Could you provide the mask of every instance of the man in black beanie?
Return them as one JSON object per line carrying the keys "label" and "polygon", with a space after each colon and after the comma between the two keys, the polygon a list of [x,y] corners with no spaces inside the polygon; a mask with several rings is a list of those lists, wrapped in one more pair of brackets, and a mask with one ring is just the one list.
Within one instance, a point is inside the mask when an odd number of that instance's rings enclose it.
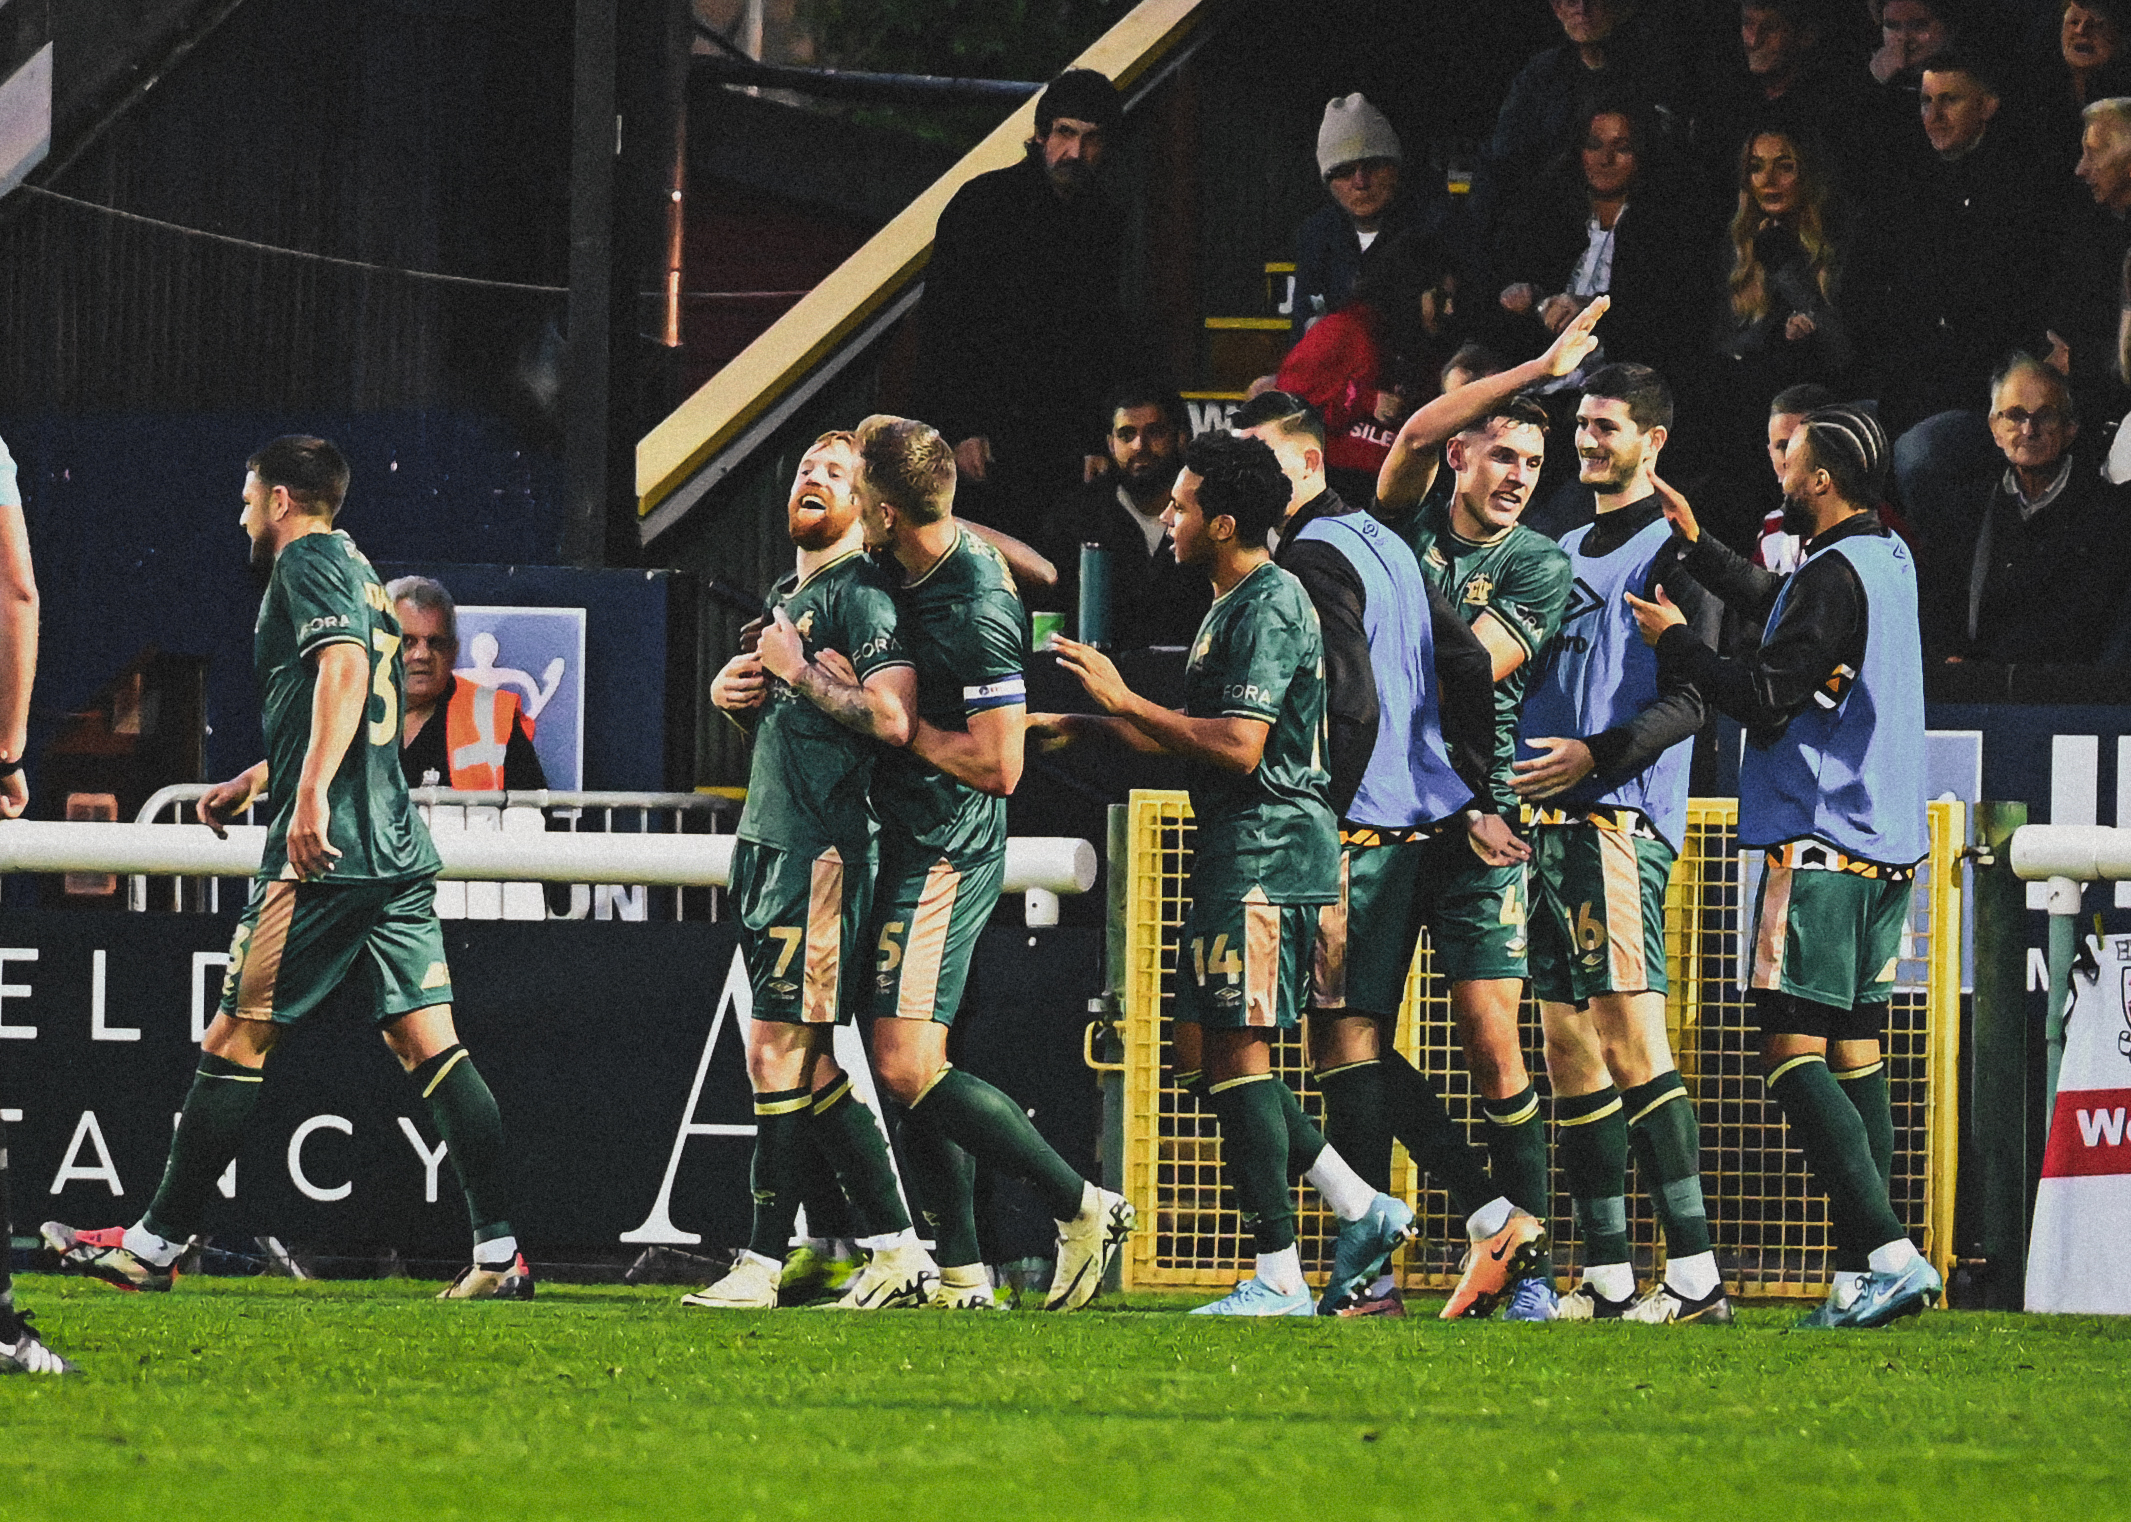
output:
{"label": "man in black beanie", "polygon": [[922,301],[917,413],[953,444],[961,487],[957,511],[1032,541],[1039,537],[1042,506],[1081,480],[1080,459],[1101,446],[1084,421],[1101,415],[1101,400],[1120,376],[1122,220],[1093,184],[1123,109],[1116,88],[1100,73],[1076,68],[1057,76],[1038,101],[1033,132],[1022,163],[977,177],[958,191],[940,215]]}

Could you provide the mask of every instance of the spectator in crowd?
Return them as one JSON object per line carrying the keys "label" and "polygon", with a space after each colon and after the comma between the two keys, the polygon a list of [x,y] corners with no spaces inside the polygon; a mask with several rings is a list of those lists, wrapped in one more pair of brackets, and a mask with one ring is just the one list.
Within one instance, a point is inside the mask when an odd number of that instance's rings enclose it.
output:
{"label": "spectator in crowd", "polygon": [[1327,430],[1327,476],[1334,491],[1350,502],[1369,502],[1378,470],[1405,416],[1431,396],[1447,353],[1456,284],[1447,250],[1438,239],[1404,234],[1371,260],[1345,306],[1315,324],[1283,361],[1274,384],[1315,407]]}
{"label": "spectator in crowd", "polygon": [[1745,139],[1737,161],[1737,203],[1729,228],[1730,263],[1725,304],[1716,342],[1718,440],[1746,454],[1759,432],[1764,399],[1785,388],[1811,380],[1840,390],[1856,355],[1836,300],[1841,266],[1842,217],[1825,160],[1812,137],[1786,128],[1760,131]]}
{"label": "spectator in crowd", "polygon": [[1172,389],[1140,381],[1118,388],[1108,400],[1109,425],[1105,438],[1109,472],[1067,496],[1054,520],[1051,556],[1059,568],[1057,603],[1072,617],[1078,608],[1080,547],[1087,544],[1109,552],[1109,643],[1117,649],[1189,645],[1211,603],[1211,587],[1201,567],[1179,567],[1164,515],[1171,505],[1170,490],[1180,470],[1189,425],[1183,402]]}
{"label": "spectator in crowd", "polygon": [[[1797,569],[1803,558],[1803,539],[1787,528],[1780,490],[1790,438],[1804,425],[1809,414],[1838,402],[1826,387],[1808,383],[1786,389],[1771,400],[1766,434],[1769,460],[1778,489],[1778,503],[1764,515],[1750,558],[1755,566],[1783,575]],[[1916,550],[1916,539],[1900,514],[1883,500],[1875,504],[1880,522]],[[1871,416],[1869,403],[1851,403],[1849,409],[1862,415]]]}
{"label": "spectator in crowd", "polygon": [[1578,371],[1544,386],[1548,393],[1575,393],[1584,375],[1617,358],[1680,373],[1709,319],[1697,296],[1709,283],[1680,186],[1663,172],[1663,144],[1647,107],[1602,96],[1581,111],[1577,143],[1504,218],[1494,268],[1501,281],[1498,305],[1513,318],[1511,353],[1536,354],[1600,293],[1613,296],[1602,347]]}
{"label": "spectator in crowd", "polygon": [[1438,380],[1440,393],[1447,394],[1481,379],[1501,373],[1508,367],[1498,354],[1488,346],[1475,339],[1462,343],[1439,373]]}
{"label": "spectator in crowd", "polygon": [[442,787],[478,791],[544,789],[548,783],[533,744],[533,721],[524,714],[517,694],[507,688],[460,681],[453,671],[459,651],[455,601],[443,584],[429,578],[409,575],[392,581],[386,589],[401,627],[405,701],[401,743],[402,771],[410,787]]}
{"label": "spectator in crowd", "polygon": [[1388,119],[1360,93],[1329,101],[1320,127],[1316,149],[1319,171],[1332,201],[1305,218],[1295,235],[1296,262],[1292,335],[1297,342],[1312,323],[1344,305],[1373,248],[1388,244],[1404,232],[1439,233],[1447,222],[1447,194],[1436,171],[1424,190],[1417,181],[1423,169],[1405,164],[1401,144]]}
{"label": "spectator in crowd", "polygon": [[1887,0],[1879,6],[1877,19],[1882,43],[1869,60],[1868,70],[1875,83],[1885,86],[1906,76],[1913,81],[1923,61],[1946,49],[1954,40],[1955,18],[1949,8],[1950,0]]}
{"label": "spectator in crowd", "polygon": [[1713,89],[1705,111],[1701,134],[1712,183],[1721,183],[1731,172],[1751,133],[1771,124],[1794,135],[1810,135],[1861,154],[1864,136],[1859,130],[1866,76],[1838,54],[1829,10],[1832,0],[1744,0],[1739,9],[1743,69]]}
{"label": "spectator in crowd", "polygon": [[1918,130],[1922,64],[1955,46],[1957,35],[1965,39],[1956,0],[1887,0],[1879,9],[1880,47],[1868,59],[1860,122],[1864,140],[1860,155],[1864,177],[1857,188],[1866,195],[1875,195],[1883,188],[1898,188],[1929,154]]}
{"label": "spectator in crowd", "polygon": [[1587,88],[1600,87],[1646,100],[1667,131],[1684,133],[1689,111],[1687,75],[1676,45],[1676,29],[1638,0],[1549,0],[1565,40],[1535,55],[1517,75],[1498,111],[1495,128],[1478,164],[1466,216],[1475,241],[1472,252],[1483,259],[1491,248],[1495,222],[1517,190],[1577,145],[1579,105]]}
{"label": "spectator in crowd", "polygon": [[1990,422],[2005,467],[1992,482],[1978,482],[1963,522],[1927,541],[1924,619],[1927,654],[1957,662],[2091,664],[2107,652],[2131,575],[2131,499],[2072,451],[2079,427],[2067,381],[2053,368],[2029,355],[2018,355],[1993,379]]}
{"label": "spectator in crowd", "polygon": [[1094,441],[1083,433],[1120,368],[1122,222],[1095,182],[1122,110],[1114,85],[1098,72],[1075,69],[1058,76],[1038,99],[1034,135],[1021,163],[974,178],[960,189],[940,215],[926,276],[917,382],[921,411],[953,444],[959,479],[958,511],[1031,540],[1042,508],[1082,476],[1081,458]]}
{"label": "spectator in crowd", "polygon": [[2054,340],[2049,360],[2081,390],[2094,410],[2090,423],[2121,415],[2125,398],[2115,360],[2122,273],[2131,243],[2131,97],[2111,97],[2092,102],[2082,114],[2081,153],[2074,172],[2090,192],[2093,210],[2080,212],[2063,232],[2051,310],[2054,328],[2065,337]]}
{"label": "spectator in crowd", "polygon": [[[1912,157],[1904,174],[1889,180],[1861,219],[1856,254],[1844,274],[1844,302],[1860,348],[1870,355],[1879,376],[1880,423],[1891,438],[1938,414],[1973,409],[2001,356],[2015,348],[2047,349],[2047,305],[2055,240],[2040,235],[2054,224],[2052,201],[2018,142],[1998,128],[2002,91],[1995,67],[1968,54],[1946,53],[1926,61],[1919,94],[1921,130],[1912,122],[1908,132],[1931,151]],[[1962,424],[1972,436],[1971,459],[1988,443],[1981,415],[1967,410]]]}

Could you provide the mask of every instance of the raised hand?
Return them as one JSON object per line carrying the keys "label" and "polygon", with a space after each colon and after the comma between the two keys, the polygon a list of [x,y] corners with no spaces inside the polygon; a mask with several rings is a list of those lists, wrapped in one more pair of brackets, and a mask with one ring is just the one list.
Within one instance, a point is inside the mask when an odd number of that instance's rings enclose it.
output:
{"label": "raised hand", "polygon": [[1611,306],[1611,296],[1602,294],[1596,297],[1562,328],[1541,359],[1547,375],[1557,378],[1572,374],[1599,344],[1593,332],[1598,321]]}
{"label": "raised hand", "polygon": [[1650,478],[1653,489],[1659,500],[1665,516],[1677,535],[1689,545],[1698,542],[1700,535],[1699,524],[1691,506],[1682,494],[1662,479],[1653,471]]}
{"label": "raised hand", "polygon": [[1092,701],[1106,713],[1119,713],[1133,695],[1112,661],[1102,652],[1093,646],[1058,635],[1053,646],[1061,666],[1080,680]]}

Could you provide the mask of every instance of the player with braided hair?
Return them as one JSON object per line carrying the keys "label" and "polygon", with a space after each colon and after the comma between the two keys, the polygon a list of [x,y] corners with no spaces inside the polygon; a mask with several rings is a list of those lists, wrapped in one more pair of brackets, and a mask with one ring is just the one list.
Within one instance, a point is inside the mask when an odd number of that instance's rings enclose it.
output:
{"label": "player with braided hair", "polygon": [[1660,588],[1654,600],[1628,599],[1659,664],[1748,728],[1739,786],[1741,850],[1766,853],[1753,921],[1751,975],[1768,1085],[1830,1203],[1839,1272],[1828,1301],[1798,1323],[1813,1328],[1882,1326],[1937,1302],[1941,1278],[1910,1241],[1890,1202],[1893,1123],[1881,1047],[1917,865],[1927,853],[1922,665],[1914,559],[1874,512],[1890,451],[1874,417],[1852,406],[1828,406],[1811,411],[1785,449],[1785,528],[1804,539],[1804,561],[1789,577],[1758,569],[1700,531],[1691,507],[1676,490],[1657,486],[1690,574],[1740,612],[1765,614],[1766,631],[1752,655],[1727,661],[1686,628]]}

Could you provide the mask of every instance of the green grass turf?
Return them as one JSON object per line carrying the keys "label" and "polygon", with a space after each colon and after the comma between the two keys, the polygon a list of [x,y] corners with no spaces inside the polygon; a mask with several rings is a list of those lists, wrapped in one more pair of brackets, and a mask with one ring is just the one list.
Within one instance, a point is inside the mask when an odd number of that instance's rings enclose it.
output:
{"label": "green grass turf", "polygon": [[2131,1323],[1940,1312],[1885,1334],[1784,1334],[1797,1309],[1746,1310],[1737,1329],[1443,1324],[1428,1310],[1405,1321],[1234,1323],[1185,1318],[1174,1296],[1074,1316],[682,1312],[672,1290],[548,1287],[535,1304],[437,1304],[424,1283],[188,1280],[167,1297],[130,1296],[74,1281],[27,1276],[19,1286],[52,1342],[82,1362],[84,1379],[0,1379],[0,1518],[470,1518],[872,1518],[1399,1518],[2000,1518],[2122,1515],[2130,1470],[2123,1396]]}

